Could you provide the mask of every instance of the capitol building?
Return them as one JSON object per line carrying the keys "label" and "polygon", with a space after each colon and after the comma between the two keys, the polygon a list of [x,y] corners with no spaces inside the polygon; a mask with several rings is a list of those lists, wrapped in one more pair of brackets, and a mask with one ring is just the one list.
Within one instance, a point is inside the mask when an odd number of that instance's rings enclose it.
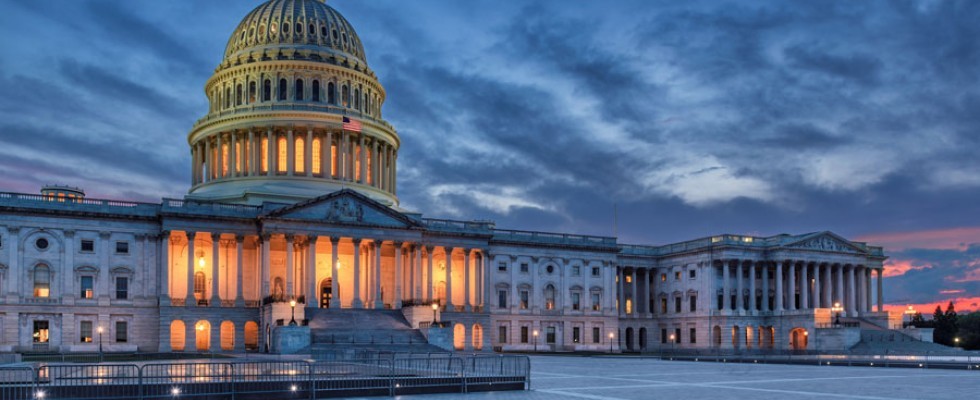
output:
{"label": "capitol building", "polygon": [[468,351],[655,351],[659,349],[792,350],[844,350],[861,340],[841,326],[892,326],[895,320],[883,311],[882,249],[826,232],[760,237],[724,234],[666,245],[623,244],[613,237],[502,229],[490,221],[433,219],[400,206],[398,194],[400,136],[382,115],[387,93],[368,63],[364,46],[350,22],[321,0],[270,0],[251,11],[231,33],[225,52],[204,90],[210,106],[187,135],[192,175],[187,196],[152,203],[91,199],[80,188],[47,185],[40,194],[0,193],[0,351],[97,351],[100,339],[106,351],[228,351],[291,352],[337,340],[331,333],[358,330],[344,321],[396,319],[437,347]]}

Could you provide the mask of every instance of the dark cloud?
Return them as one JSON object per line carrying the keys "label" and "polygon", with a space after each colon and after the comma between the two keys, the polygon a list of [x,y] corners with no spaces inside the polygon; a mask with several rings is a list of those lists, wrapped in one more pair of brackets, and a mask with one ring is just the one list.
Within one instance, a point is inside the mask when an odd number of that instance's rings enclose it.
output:
{"label": "dark cloud", "polygon": [[893,262],[914,267],[902,275],[885,279],[886,289],[891,303],[917,303],[940,302],[951,297],[948,293],[959,293],[959,297],[969,297],[980,293],[980,244],[972,244],[962,250],[920,249],[911,249],[890,253]]}

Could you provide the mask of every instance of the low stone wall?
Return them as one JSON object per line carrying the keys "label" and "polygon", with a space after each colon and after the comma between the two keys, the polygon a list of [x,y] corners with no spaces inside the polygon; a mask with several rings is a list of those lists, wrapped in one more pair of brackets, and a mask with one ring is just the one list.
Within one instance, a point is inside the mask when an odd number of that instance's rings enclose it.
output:
{"label": "low stone wall", "polygon": [[310,328],[307,326],[286,326],[275,327],[272,333],[272,352],[282,354],[293,354],[305,348],[309,347],[311,343]]}
{"label": "low stone wall", "polygon": [[814,329],[815,333],[812,338],[815,343],[807,348],[818,349],[822,351],[842,351],[847,350],[859,343],[861,339],[861,328],[828,328],[826,329]]}

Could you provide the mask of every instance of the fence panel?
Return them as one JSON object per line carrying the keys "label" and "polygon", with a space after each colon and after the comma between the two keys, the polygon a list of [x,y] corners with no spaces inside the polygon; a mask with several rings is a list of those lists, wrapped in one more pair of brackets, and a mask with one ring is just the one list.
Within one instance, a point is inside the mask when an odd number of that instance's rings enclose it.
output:
{"label": "fence panel", "polygon": [[257,362],[238,363],[234,364],[234,373],[237,378],[235,385],[236,393],[249,394],[259,394],[308,393],[311,389],[309,378],[311,370],[311,364],[303,361],[263,361]]}
{"label": "fence panel", "polygon": [[21,400],[29,400],[35,398],[35,372],[33,368],[26,367],[0,367],[0,399]]}
{"label": "fence panel", "polygon": [[130,364],[118,364],[76,365],[49,365],[38,367],[36,381],[38,394],[43,393],[42,398],[71,399],[125,399],[138,398],[140,391],[140,372],[138,366]]}
{"label": "fence panel", "polygon": [[342,396],[357,392],[359,396],[372,395],[389,395],[392,388],[392,375],[391,360],[372,358],[368,359],[339,361],[322,361],[312,364],[311,378],[313,378],[315,397],[318,398],[327,396],[331,397]]}
{"label": "fence panel", "polygon": [[464,392],[463,364],[462,359],[457,357],[442,357],[426,356],[424,357],[401,357],[393,360],[392,374],[396,379],[395,394],[407,394],[424,392],[417,389],[425,388],[424,393],[443,392]]}
{"label": "fence panel", "polygon": [[167,363],[163,364],[147,364],[142,367],[142,395],[144,399],[163,398],[185,398],[206,397],[210,395],[227,395],[234,392],[234,372],[231,364],[225,363],[184,363],[180,364]]}

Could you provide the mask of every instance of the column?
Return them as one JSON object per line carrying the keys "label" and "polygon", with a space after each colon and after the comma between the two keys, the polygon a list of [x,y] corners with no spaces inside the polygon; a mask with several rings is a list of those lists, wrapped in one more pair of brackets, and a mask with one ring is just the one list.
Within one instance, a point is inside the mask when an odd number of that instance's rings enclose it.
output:
{"label": "column", "polygon": [[796,266],[794,262],[790,261],[785,261],[788,268],[787,293],[788,291],[787,308],[788,310],[792,311],[797,309],[796,300]]}
{"label": "column", "polygon": [[278,166],[278,154],[277,150],[278,144],[277,138],[272,129],[268,129],[267,134],[267,176],[273,176],[277,174]]}
{"label": "column", "polygon": [[415,276],[414,280],[413,299],[423,299],[423,275],[422,252],[419,244],[413,244],[413,254],[415,258],[414,265],[414,272]]}
{"label": "column", "polygon": [[295,173],[295,149],[294,134],[292,129],[287,130],[286,151],[287,156],[286,159],[286,171],[288,176],[293,176]]}
{"label": "column", "polygon": [[229,134],[229,169],[230,173],[228,175],[231,177],[237,177],[238,173],[237,168],[238,156],[236,132],[232,130]]}
{"label": "column", "polygon": [[[640,295],[637,301],[637,310],[642,317],[649,313],[649,284],[650,278],[649,269],[645,268],[641,270],[643,278],[640,281]],[[586,292],[582,294],[582,300],[583,305],[580,309],[585,309],[584,304],[586,304],[585,298],[588,294],[586,285],[582,285],[584,291]],[[583,270],[580,275],[584,276],[587,273]],[[586,269],[586,265],[581,268]]]}
{"label": "column", "polygon": [[637,306],[636,308],[638,290],[637,275],[637,269],[634,267],[631,272],[630,276],[631,278],[631,296],[632,306],[631,313],[634,317],[636,316]]}
{"label": "column", "polygon": [[365,137],[363,133],[359,135],[359,144],[358,144],[360,151],[360,162],[359,175],[358,183],[365,184],[367,183],[367,150],[365,147]]}
{"label": "column", "polygon": [[402,284],[403,274],[402,270],[403,266],[402,257],[402,242],[393,242],[395,254],[395,287],[393,307],[395,309],[401,309],[402,305]]}
{"label": "column", "polygon": [[452,254],[454,249],[450,247],[444,247],[446,272],[446,308],[450,311],[455,311],[454,308],[452,293]]}
{"label": "column", "polygon": [[470,276],[470,271],[471,267],[470,262],[470,249],[462,249],[464,256],[463,274],[464,284],[464,310],[467,312],[471,312],[472,308],[470,300],[471,293]]}
{"label": "column", "polygon": [[883,268],[876,268],[875,270],[877,274],[877,312],[883,312],[883,295],[882,274]]}
{"label": "column", "polygon": [[872,307],[873,303],[871,295],[872,291],[871,284],[872,276],[870,268],[865,268],[865,283],[866,307],[864,312],[870,313],[872,311]]}
{"label": "column", "polygon": [[332,150],[332,132],[328,130],[321,141],[321,163],[322,161],[321,170],[322,176],[328,178],[332,177],[332,167],[333,163]]}
{"label": "column", "polygon": [[849,317],[854,317],[857,309],[856,304],[855,291],[856,287],[855,282],[855,266],[851,265],[848,269],[846,286],[847,300],[846,310]]}
{"label": "column", "polygon": [[861,266],[853,266],[855,277],[855,286],[853,290],[855,294],[855,311],[859,312],[863,311],[864,303],[864,299],[863,290],[864,286],[863,279],[863,271]]}
{"label": "column", "polygon": [[736,308],[739,312],[743,311],[745,306],[744,301],[744,274],[743,265],[740,260],[733,260],[736,264]]}
{"label": "column", "polygon": [[213,173],[214,169],[213,167],[214,165],[213,154],[211,150],[210,138],[205,138],[202,140],[204,143],[204,152],[205,150],[204,159],[205,163],[204,167],[205,177],[204,182],[212,181],[214,177]]}
{"label": "column", "polygon": [[[374,249],[373,249],[375,258],[374,265],[374,273],[373,277],[374,283],[374,292],[373,296],[375,300],[375,309],[384,309],[384,301],[382,291],[382,280],[381,255],[383,242],[377,239],[374,244]],[[363,155],[363,148],[362,153]]]}
{"label": "column", "polygon": [[195,245],[196,233],[191,231],[186,231],[188,242],[186,279],[186,287],[187,289],[185,299],[185,306],[192,307],[197,306],[194,294],[194,268],[195,264],[194,260],[195,252]]}
{"label": "column", "polygon": [[271,272],[271,234],[265,233],[260,236],[262,258],[261,265],[261,292],[259,295],[260,300],[271,294],[270,288]]}
{"label": "column", "polygon": [[845,300],[843,296],[844,291],[843,290],[843,265],[837,263],[837,267],[836,281],[836,296],[833,303],[839,303],[843,306]]}
{"label": "column", "polygon": [[285,265],[286,269],[286,286],[285,291],[286,299],[292,299],[294,294],[294,280],[295,270],[294,257],[295,247],[294,236],[291,234],[285,234],[286,244],[286,261]]}
{"label": "column", "polygon": [[[618,302],[617,311],[620,316],[624,315],[626,302],[625,293],[625,270],[621,267],[616,267]],[[532,290],[538,290],[539,288],[533,286]]]}
{"label": "column", "polygon": [[258,169],[259,157],[258,146],[256,146],[256,138],[254,134],[254,131],[250,129],[248,132],[248,147],[246,151],[248,155],[248,176],[254,176],[258,175]]}
{"label": "column", "polygon": [[434,301],[433,292],[433,255],[434,247],[423,246],[427,255],[428,260],[427,265],[426,284],[427,290],[427,294],[426,298],[430,301]]}
{"label": "column", "polygon": [[354,252],[354,283],[352,308],[363,309],[363,302],[361,298],[360,289],[361,274],[360,269],[360,258],[362,239],[358,238],[353,238]]}
{"label": "column", "polygon": [[748,274],[749,276],[749,294],[748,298],[749,302],[748,307],[750,315],[754,315],[757,309],[756,294],[756,263],[751,261],[750,261]]}
{"label": "column", "polygon": [[723,260],[721,261],[722,275],[722,284],[723,310],[727,311],[731,310],[732,304],[731,305],[730,293],[729,286],[730,288],[729,275],[729,266],[727,261]]}
{"label": "column", "polygon": [[160,296],[159,304],[162,306],[171,306],[171,295],[169,283],[170,275],[172,271],[170,260],[170,255],[171,251],[170,246],[170,231],[164,230],[160,233],[161,241],[161,250],[160,255],[161,265],[159,290]]}
{"label": "column", "polygon": [[339,272],[338,263],[339,241],[339,237],[330,237],[331,249],[331,298],[329,306],[331,308],[337,309],[342,307],[339,289]]}
{"label": "column", "polygon": [[761,298],[762,302],[760,309],[764,312],[771,311],[769,304],[769,266],[767,262],[762,262],[761,265],[762,269],[761,273],[762,279],[762,294]]}
{"label": "column", "polygon": [[[313,176],[312,159],[313,137],[313,129],[308,129],[307,134],[304,145],[304,175],[309,176]],[[322,158],[322,152],[321,154],[321,160]]]}
{"label": "column", "polygon": [[220,239],[220,233],[211,233],[212,243],[212,260],[210,276],[211,280],[211,286],[210,307],[221,307],[221,299],[219,295],[219,273]]}
{"label": "column", "polygon": [[[244,279],[243,278],[244,271],[243,248],[244,235],[235,235],[236,249],[236,262],[237,266],[236,273],[236,294],[235,303],[236,307],[244,307],[243,286]],[[236,330],[240,327],[236,326]],[[238,343],[236,339],[236,347]]]}
{"label": "column", "polygon": [[808,293],[810,288],[809,276],[808,271],[808,264],[804,262],[801,266],[801,275],[800,308],[804,310],[809,309],[809,297]]}
{"label": "column", "polygon": [[783,311],[783,298],[784,294],[783,289],[783,278],[782,267],[786,264],[780,265],[778,262],[774,263],[775,267],[775,284],[774,303],[775,307],[774,311],[779,312]]}
{"label": "column", "polygon": [[316,272],[317,261],[316,248],[318,236],[314,234],[308,234],[308,259],[305,277],[307,283],[305,297],[306,302],[305,307],[308,308],[319,308],[318,294],[317,292],[318,282]]}
{"label": "column", "polygon": [[812,308],[823,308],[821,277],[820,264],[816,262],[813,266],[813,271],[814,275],[813,278],[814,286],[812,303]]}
{"label": "column", "polygon": [[217,179],[219,179],[226,177],[224,168],[226,156],[224,152],[223,144],[223,134],[219,132],[216,136],[216,148],[217,154],[216,173]]}

